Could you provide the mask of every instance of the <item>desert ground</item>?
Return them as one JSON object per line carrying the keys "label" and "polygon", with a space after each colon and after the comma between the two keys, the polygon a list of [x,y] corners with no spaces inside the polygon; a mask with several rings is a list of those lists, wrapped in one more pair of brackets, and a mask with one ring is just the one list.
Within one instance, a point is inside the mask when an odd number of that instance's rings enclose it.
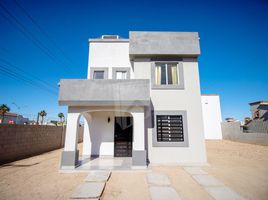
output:
{"label": "desert ground", "polygon": [[[68,199],[77,186],[83,182],[87,174],[85,173],[59,173],[59,167],[60,155],[62,150],[60,149],[37,156],[15,162],[0,166],[0,199],[7,200],[30,199],[47,200],[55,199],[59,200]],[[234,190],[246,199],[259,200],[264,200],[268,199],[268,146],[253,145],[223,140],[221,141],[206,141],[207,154],[208,160],[208,166],[203,167],[203,170],[207,172],[223,182],[227,186]],[[145,171],[122,171],[120,172],[113,172],[109,180],[106,185],[102,198],[103,200],[124,199],[136,199],[142,200],[150,199]],[[169,176],[171,183],[182,199],[192,200],[196,199],[214,199],[180,166],[150,166],[148,171],[159,172],[163,173]],[[80,149],[82,144],[79,144]]]}

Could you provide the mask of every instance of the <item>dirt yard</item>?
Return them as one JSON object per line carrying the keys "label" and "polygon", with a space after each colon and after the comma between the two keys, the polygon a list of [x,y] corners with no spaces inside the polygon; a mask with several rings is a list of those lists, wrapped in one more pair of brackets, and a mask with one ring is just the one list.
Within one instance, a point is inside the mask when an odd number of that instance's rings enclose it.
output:
{"label": "dirt yard", "polygon": [[[59,173],[59,163],[61,150],[57,150],[48,153],[5,165],[0,167],[0,200],[34,199],[44,200],[53,199],[68,199],[77,186],[82,183],[87,174],[83,173]],[[202,168],[206,171],[220,180],[247,199],[261,200],[268,199],[268,147],[240,143],[228,141],[206,141],[209,166]],[[113,172],[106,186],[102,199],[104,200],[139,199],[141,200],[150,199],[146,179],[145,172]],[[164,173],[170,177],[172,185],[177,191],[183,199],[187,199],[191,200],[198,199],[212,199],[204,189],[193,180],[189,174],[184,171],[182,167],[174,166],[160,166],[149,168],[154,171]]]}

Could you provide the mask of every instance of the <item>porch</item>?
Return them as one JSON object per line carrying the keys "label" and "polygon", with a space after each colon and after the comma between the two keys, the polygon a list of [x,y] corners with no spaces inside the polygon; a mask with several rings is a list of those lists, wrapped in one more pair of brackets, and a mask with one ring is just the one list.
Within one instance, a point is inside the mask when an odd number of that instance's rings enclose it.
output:
{"label": "porch", "polygon": [[[60,82],[60,97],[59,101],[61,105],[67,105],[68,109],[66,135],[64,150],[62,153],[61,165],[61,169],[79,169],[83,170],[88,169],[108,169],[112,170],[121,169],[130,169],[133,167],[142,167],[147,166],[147,159],[145,131],[145,115],[146,107],[150,105],[149,84],[148,80],[96,80],[65,80]],[[79,162],[79,152],[77,149],[77,131],[82,115],[84,118],[84,131],[82,156],[83,160]],[[103,90],[100,94],[99,90]]]}
{"label": "porch", "polygon": [[86,156],[83,156],[79,162],[79,166],[74,170],[77,171],[84,171],[99,170],[116,171],[120,171],[129,170],[133,169],[132,162],[132,157],[124,157],[104,156],[94,156],[90,157]]}

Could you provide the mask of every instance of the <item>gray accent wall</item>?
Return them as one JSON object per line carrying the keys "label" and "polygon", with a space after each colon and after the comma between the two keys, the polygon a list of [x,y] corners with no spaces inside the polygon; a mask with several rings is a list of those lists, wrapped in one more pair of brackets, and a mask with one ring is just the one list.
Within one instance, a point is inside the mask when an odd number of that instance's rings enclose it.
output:
{"label": "gray accent wall", "polygon": [[133,150],[132,153],[132,165],[135,166],[146,166],[147,164],[147,154],[145,150],[143,151],[139,150],[141,151],[137,151]]}
{"label": "gray accent wall", "polygon": [[197,32],[142,32],[130,31],[129,34],[130,45],[129,48],[129,54],[133,56],[140,55],[179,55],[196,56],[200,55],[199,37]]}
{"label": "gray accent wall", "polygon": [[63,168],[64,170],[65,167],[70,168],[75,168],[78,164],[79,151],[77,150],[75,151],[64,151],[62,152],[61,161],[61,168]]}
{"label": "gray accent wall", "polygon": [[120,105],[137,106],[141,105],[145,106],[150,104],[150,86],[149,79],[140,79],[118,80],[102,80],[72,79],[60,80],[59,99],[59,105],[78,106],[107,106]]}

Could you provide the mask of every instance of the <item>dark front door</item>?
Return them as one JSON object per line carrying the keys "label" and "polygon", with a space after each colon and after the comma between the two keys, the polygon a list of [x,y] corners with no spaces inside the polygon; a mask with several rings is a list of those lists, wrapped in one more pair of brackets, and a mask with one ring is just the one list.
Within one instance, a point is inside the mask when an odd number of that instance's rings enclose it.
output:
{"label": "dark front door", "polygon": [[132,155],[132,146],[133,118],[131,117],[115,117],[114,139],[114,156],[117,157],[131,157]]}

